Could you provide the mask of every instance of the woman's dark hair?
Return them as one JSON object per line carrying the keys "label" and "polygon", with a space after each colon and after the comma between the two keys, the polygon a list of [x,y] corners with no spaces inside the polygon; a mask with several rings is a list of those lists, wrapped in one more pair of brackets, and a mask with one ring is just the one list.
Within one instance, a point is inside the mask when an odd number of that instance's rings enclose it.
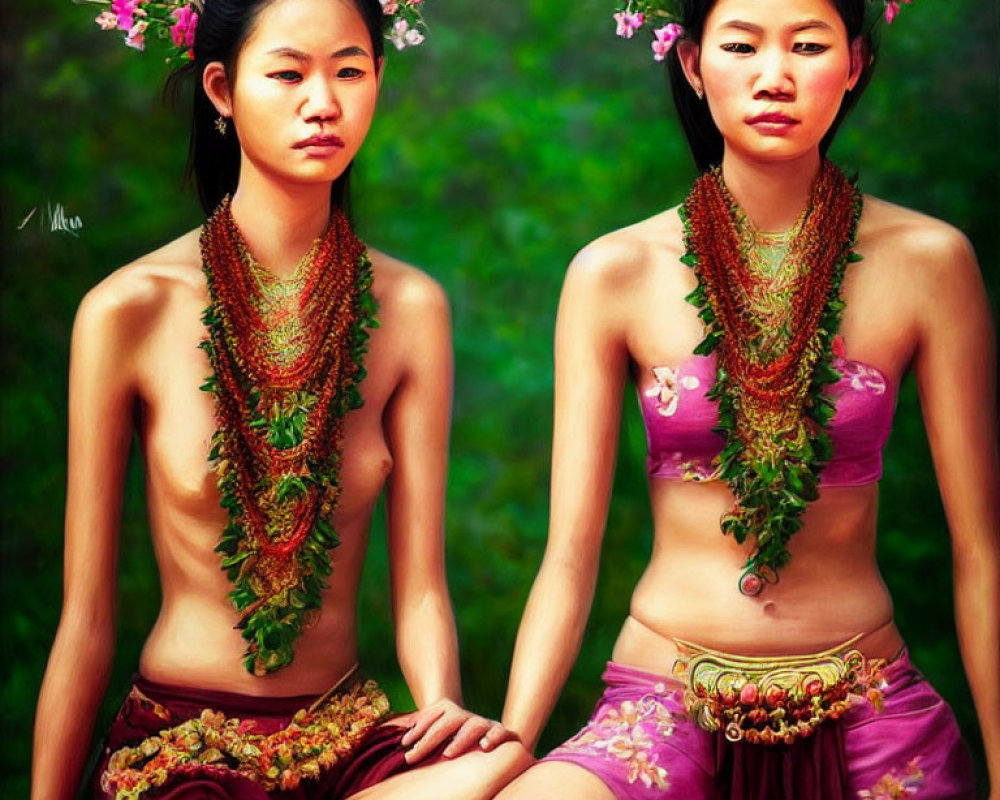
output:
{"label": "woman's dark hair", "polygon": [[[675,106],[697,167],[701,172],[721,162],[724,148],[723,139],[710,114],[707,103],[699,99],[684,76],[676,45],[667,56],[667,74]],[[876,43],[872,34],[872,27],[866,23],[867,0],[831,0],[845,25],[849,43],[862,36],[865,63],[856,86],[846,93],[833,123],[820,142],[820,154],[826,153],[840,125],[857,102],[870,80],[875,64]],[[717,0],[683,0],[683,13],[684,39],[700,43],[705,21]]]}
{"label": "woman's dark hair", "polygon": [[[226,195],[234,192],[238,181],[240,166],[240,146],[233,127],[223,136],[214,128],[218,113],[205,93],[201,80],[205,66],[212,61],[222,62],[231,85],[234,81],[237,57],[253,30],[260,13],[275,0],[207,0],[198,20],[193,60],[174,72],[168,79],[166,93],[175,99],[181,86],[188,81],[193,82],[193,112],[186,177],[194,181],[200,202],[205,212],[210,213]],[[379,61],[384,54],[383,13],[379,0],[351,0],[361,15],[370,35],[374,60]],[[331,187],[331,202],[349,212],[349,182],[352,165],[348,166]]]}

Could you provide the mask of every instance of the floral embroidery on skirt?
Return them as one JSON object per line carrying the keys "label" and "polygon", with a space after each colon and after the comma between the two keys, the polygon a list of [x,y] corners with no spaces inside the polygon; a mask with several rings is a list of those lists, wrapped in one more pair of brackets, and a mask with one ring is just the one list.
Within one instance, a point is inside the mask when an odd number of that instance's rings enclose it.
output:
{"label": "floral embroidery on skirt", "polygon": [[672,714],[655,695],[647,694],[637,701],[625,700],[616,707],[609,705],[590,721],[587,726],[555,751],[577,751],[623,761],[627,766],[628,783],[639,781],[648,788],[667,789],[669,785],[667,769],[658,764],[654,751],[654,737],[667,737],[672,734],[674,725]]}
{"label": "floral embroidery on skirt", "polygon": [[924,782],[924,773],[919,767],[920,758],[918,756],[908,763],[900,775],[897,770],[892,770],[881,778],[872,788],[859,791],[858,796],[859,800],[898,800],[916,795]]}

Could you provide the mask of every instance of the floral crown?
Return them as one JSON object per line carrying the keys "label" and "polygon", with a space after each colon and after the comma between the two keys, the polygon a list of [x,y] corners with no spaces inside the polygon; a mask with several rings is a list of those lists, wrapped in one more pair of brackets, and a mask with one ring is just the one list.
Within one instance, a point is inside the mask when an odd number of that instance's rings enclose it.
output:
{"label": "floral crown", "polygon": [[[679,0],[626,0],[625,5],[613,14],[616,25],[616,34],[620,37],[629,39],[649,21],[652,26],[653,40],[651,44],[654,61],[662,61],[675,42],[684,34],[685,30],[680,23],[683,17]],[[869,0],[869,2],[880,2],[885,4],[885,19],[890,25],[900,10],[901,3],[908,3],[913,0]]]}
{"label": "floral crown", "polygon": [[[87,2],[109,7],[98,15],[95,21],[103,30],[123,30],[125,46],[144,51],[147,36],[154,36],[158,39],[168,41],[166,61],[171,62],[195,59],[193,49],[199,16],[203,9],[203,0],[83,0]],[[425,27],[420,9],[424,0],[379,0],[383,13],[385,37],[399,50],[418,45],[425,40]]]}

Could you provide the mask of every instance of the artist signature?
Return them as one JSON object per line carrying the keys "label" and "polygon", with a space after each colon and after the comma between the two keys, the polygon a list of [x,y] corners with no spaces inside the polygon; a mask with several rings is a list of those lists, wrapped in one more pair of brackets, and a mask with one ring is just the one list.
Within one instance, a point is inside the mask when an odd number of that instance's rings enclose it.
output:
{"label": "artist signature", "polygon": [[47,202],[44,208],[39,213],[39,206],[34,207],[20,223],[17,230],[23,230],[37,213],[39,227],[50,232],[65,232],[77,237],[79,232],[83,227],[83,222],[80,216],[68,216],[62,203],[55,203]]}

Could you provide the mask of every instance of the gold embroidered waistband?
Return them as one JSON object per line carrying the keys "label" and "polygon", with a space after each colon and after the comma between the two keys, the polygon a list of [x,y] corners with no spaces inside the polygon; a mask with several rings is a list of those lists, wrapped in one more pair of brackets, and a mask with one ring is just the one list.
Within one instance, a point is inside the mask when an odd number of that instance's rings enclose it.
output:
{"label": "gold embroidered waistband", "polygon": [[856,701],[864,699],[881,709],[882,668],[885,659],[868,659],[853,646],[862,638],[859,634],[841,645],[820,653],[801,656],[751,657],[727,654],[678,639],[674,640],[679,652],[671,674],[685,684],[684,700],[687,711],[700,727],[709,732],[722,731],[728,741],[768,744],[789,743],[798,738],[810,735],[822,721],[839,717]]}

